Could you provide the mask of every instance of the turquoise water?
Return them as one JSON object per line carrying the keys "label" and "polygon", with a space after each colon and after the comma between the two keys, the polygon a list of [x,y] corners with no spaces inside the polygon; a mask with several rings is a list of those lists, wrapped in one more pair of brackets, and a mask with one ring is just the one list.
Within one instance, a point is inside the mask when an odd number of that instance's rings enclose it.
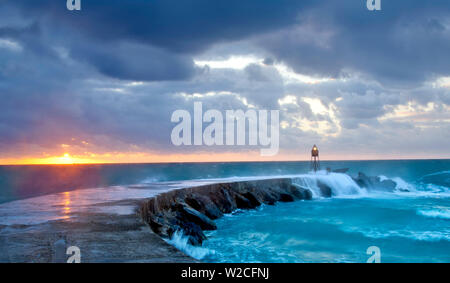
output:
{"label": "turquoise water", "polygon": [[[366,262],[372,254],[367,253],[368,248],[374,246],[379,248],[381,262],[450,262],[450,170],[427,173],[426,162],[411,162],[395,172],[381,162],[377,172],[375,164],[370,167],[384,178],[390,178],[397,182],[397,190],[393,192],[369,191],[359,187],[346,176],[341,174],[323,175],[306,174],[296,177],[293,181],[316,191],[314,180],[319,179],[331,186],[335,197],[327,199],[317,196],[311,201],[301,201],[290,203],[279,203],[274,206],[263,205],[258,210],[238,211],[215,221],[219,229],[205,232],[208,238],[201,248],[188,246],[185,239],[180,235],[176,235],[170,242],[196,258],[207,262]],[[402,171],[407,174],[397,174]],[[401,192],[406,189],[410,192]]]}
{"label": "turquoise water", "polygon": [[[0,166],[0,203],[42,195],[88,188],[166,181],[176,181],[198,179],[225,178],[255,176],[270,176],[302,174],[308,172],[310,167],[309,162],[232,162],[228,163],[179,163],[157,164],[118,164],[58,165],[8,166]],[[399,177],[408,182],[413,182],[425,175],[450,170],[450,160],[399,160],[395,161],[321,161],[322,168],[350,168],[349,174],[355,175],[360,171],[370,175],[385,175],[389,177]]]}
{"label": "turquoise water", "polygon": [[381,253],[381,262],[450,262],[450,198],[436,198],[380,197],[378,198],[344,199],[327,199],[279,204],[275,206],[265,206],[256,211],[242,212],[217,220],[218,230],[208,233],[209,240],[204,243],[205,253],[201,257],[203,261],[212,262],[366,262],[370,256],[365,253],[370,246],[379,246]]}
{"label": "turquoise water", "polygon": [[[344,161],[322,162],[322,168],[349,168],[349,174],[353,176],[361,171],[370,176],[380,176],[396,181],[398,191],[390,192],[367,191],[355,184],[349,176],[341,174],[308,174],[309,162],[282,162],[144,164],[55,166],[0,166],[0,204],[0,219],[3,224],[13,224],[26,216],[34,220],[42,214],[38,221],[52,220],[59,215],[57,211],[66,200],[58,198],[58,192],[73,192],[62,197],[71,197],[72,210],[85,205],[86,199],[104,201],[106,192],[114,199],[137,197],[149,197],[154,193],[126,186],[136,184],[159,186],[157,182],[208,179],[216,179],[258,176],[276,176],[295,175],[292,181],[313,190],[314,199],[310,201],[301,201],[290,203],[279,203],[274,206],[262,206],[256,210],[237,211],[216,221],[218,230],[206,232],[208,237],[201,248],[189,246],[182,234],[177,234],[169,242],[196,258],[206,262],[366,262],[370,256],[366,252],[370,246],[377,246],[381,252],[381,262],[450,262],[450,160],[403,160],[399,161]],[[334,197],[329,199],[320,198],[315,185],[317,178],[332,187]],[[10,205],[12,200],[25,199],[41,195],[49,195],[42,198],[31,199],[22,206]],[[119,194],[112,194],[112,189],[119,190]],[[87,188],[98,188],[94,190],[84,190]],[[43,209],[30,209],[36,206]]]}

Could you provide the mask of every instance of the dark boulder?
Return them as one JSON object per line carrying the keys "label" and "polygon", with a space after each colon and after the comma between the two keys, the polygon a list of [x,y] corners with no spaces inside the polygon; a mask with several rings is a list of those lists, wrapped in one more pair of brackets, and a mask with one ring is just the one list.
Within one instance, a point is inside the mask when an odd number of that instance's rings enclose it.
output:
{"label": "dark boulder", "polygon": [[269,189],[265,191],[260,193],[260,198],[261,198],[263,203],[269,205],[273,205],[277,202],[278,198],[272,193],[270,189]]}
{"label": "dark boulder", "polygon": [[220,210],[211,200],[211,199],[205,196],[197,194],[192,194],[188,197],[186,197],[185,202],[190,206],[196,210],[204,214],[208,217],[213,220],[220,218],[223,214]]}
{"label": "dark boulder", "polygon": [[395,181],[388,179],[381,181],[381,178],[377,176],[370,176],[372,177],[367,176],[363,173],[359,172],[357,177],[352,179],[361,187],[365,188],[369,190],[375,190],[393,192],[398,184]]}
{"label": "dark boulder", "polygon": [[155,217],[150,217],[147,221],[152,230],[156,232],[158,234],[166,234],[167,236],[167,233],[164,233],[162,230],[163,226],[164,228],[164,224],[165,224],[163,219],[159,217],[153,216]]}
{"label": "dark boulder", "polygon": [[210,192],[209,196],[212,201],[216,206],[222,213],[230,213],[236,209],[237,207],[235,202],[227,188],[222,188],[217,191],[219,192]]}
{"label": "dark boulder", "polygon": [[263,199],[265,200],[263,200],[265,204],[270,205],[275,205],[275,204],[277,200],[274,196],[270,195],[268,195]]}
{"label": "dark boulder", "polygon": [[397,185],[398,184],[394,181],[389,179],[385,180],[384,180],[379,184],[382,186],[379,186],[385,190],[392,192],[394,191]]}
{"label": "dark boulder", "polygon": [[171,237],[174,231],[180,229],[179,222],[175,219],[169,216],[164,215],[160,213],[158,215],[154,215],[148,219],[148,223],[151,228],[155,233],[164,237]]}
{"label": "dark boulder", "polygon": [[281,193],[280,196],[279,201],[282,202],[293,202],[295,200],[293,196],[289,194],[283,193]]}
{"label": "dark boulder", "polygon": [[249,202],[250,200],[250,202],[253,207],[253,208],[257,207],[261,205],[261,203],[255,195],[251,192],[247,192],[242,194]]}
{"label": "dark boulder", "polygon": [[183,203],[178,203],[174,205],[174,209],[178,212],[177,217],[181,222],[191,222],[197,224],[201,229],[206,230],[213,230],[217,229],[216,224],[209,218],[203,214],[196,210]]}
{"label": "dark boulder", "polygon": [[371,183],[369,179],[364,173],[360,172],[359,172],[357,177],[352,179],[357,183],[359,187],[361,187],[369,189],[370,186],[371,188]]}
{"label": "dark boulder", "polygon": [[207,239],[202,230],[196,223],[185,222],[182,228],[183,234],[184,236],[188,237],[188,243],[192,245],[197,246],[201,245],[203,241]]}
{"label": "dark boulder", "polygon": [[289,190],[295,197],[299,199],[310,200],[312,199],[312,193],[309,189],[302,187],[298,185],[292,184],[294,185],[291,185]]}
{"label": "dark boulder", "polygon": [[254,207],[249,200],[241,195],[237,194],[235,194],[235,203],[236,201],[237,208],[242,209],[249,209],[254,208]]}
{"label": "dark boulder", "polygon": [[253,209],[259,206],[261,204],[260,203],[252,193],[248,192],[242,195],[237,193],[235,195],[235,199],[237,207],[241,209]]}
{"label": "dark boulder", "polygon": [[193,245],[201,245],[206,238],[202,230],[216,230],[216,225],[212,220],[220,217],[225,213],[231,213],[238,208],[247,209],[258,207],[263,203],[271,205],[278,201],[287,202],[291,202],[297,199],[311,199],[311,192],[303,187],[292,186],[292,180],[287,178],[282,179],[273,179],[215,184],[170,191],[159,195],[150,199],[142,204],[140,209],[141,217],[150,227],[155,233],[163,237],[168,238],[172,237],[176,231],[183,231],[183,235],[188,237],[189,243]]}
{"label": "dark boulder", "polygon": [[331,187],[319,181],[318,182],[317,184],[320,190],[322,196],[327,198],[332,197],[333,194],[332,191]]}
{"label": "dark boulder", "polygon": [[188,205],[198,211],[200,211],[204,208],[204,204],[199,201],[197,196],[191,196],[193,195],[186,197],[184,200]]}

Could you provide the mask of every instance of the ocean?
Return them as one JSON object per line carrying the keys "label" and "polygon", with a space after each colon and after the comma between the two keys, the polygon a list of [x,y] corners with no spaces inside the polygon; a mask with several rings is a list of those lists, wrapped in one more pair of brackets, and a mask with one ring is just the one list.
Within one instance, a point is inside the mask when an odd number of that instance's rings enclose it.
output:
{"label": "ocean", "polygon": [[[313,190],[313,200],[288,203],[278,203],[274,206],[264,205],[255,210],[236,211],[215,221],[219,229],[206,232],[208,238],[201,247],[191,247],[180,233],[167,241],[197,259],[207,262],[366,262],[370,257],[369,246],[378,248],[380,262],[450,262],[450,160],[400,160],[395,161],[322,161],[322,168],[349,168],[348,174],[352,176],[362,172],[369,176],[377,176],[394,180],[397,184],[396,192],[370,192],[360,187],[344,174],[309,173],[309,162],[257,162],[94,165],[0,166],[0,225],[24,224],[29,225],[57,219],[70,219],[70,214],[64,212],[64,197],[70,196],[71,211],[81,210],[91,203],[132,198],[151,197],[156,193],[140,190],[139,186],[157,186],[166,183],[164,190],[171,189],[167,182],[174,182],[181,187],[203,182],[215,182],[262,177],[291,176],[294,182]],[[323,198],[316,193],[315,181],[319,177],[333,188],[333,198]],[[124,214],[130,212],[124,207],[109,208],[108,213]]]}

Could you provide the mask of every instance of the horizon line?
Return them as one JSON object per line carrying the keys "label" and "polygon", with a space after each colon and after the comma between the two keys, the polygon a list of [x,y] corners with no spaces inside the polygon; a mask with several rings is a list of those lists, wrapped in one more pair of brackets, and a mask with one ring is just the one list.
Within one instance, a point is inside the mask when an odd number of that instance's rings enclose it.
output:
{"label": "horizon line", "polygon": [[[178,161],[180,162],[172,161],[150,162],[99,162],[77,163],[50,163],[46,164],[32,163],[27,163],[19,164],[21,163],[0,164],[0,166],[62,166],[85,165],[128,165],[151,164],[190,164],[213,163],[263,163],[286,162],[310,162],[310,159],[300,159],[298,160],[247,160],[225,161]],[[369,159],[326,159],[320,160],[321,162],[338,161],[356,162],[359,161],[408,161],[441,160],[450,160],[450,157],[445,157],[443,158],[391,158]]]}

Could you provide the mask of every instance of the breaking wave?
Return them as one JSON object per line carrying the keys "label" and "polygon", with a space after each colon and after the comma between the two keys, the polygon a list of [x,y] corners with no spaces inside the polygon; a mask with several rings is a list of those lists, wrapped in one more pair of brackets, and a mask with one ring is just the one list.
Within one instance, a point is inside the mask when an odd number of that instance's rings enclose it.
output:
{"label": "breaking wave", "polygon": [[367,195],[367,191],[356,184],[356,183],[349,175],[340,173],[328,173],[321,171],[316,174],[308,174],[302,175],[292,178],[293,183],[302,187],[309,189],[312,193],[314,198],[319,198],[321,195],[321,189],[320,185],[324,184],[330,188],[331,188],[333,196],[341,196],[358,195],[360,196]]}
{"label": "breaking wave", "polygon": [[190,245],[188,241],[188,237],[185,236],[182,231],[176,231],[172,236],[170,239],[164,239],[166,242],[174,246],[188,255],[196,259],[200,260],[209,255],[214,254],[214,251],[211,250],[203,247]]}
{"label": "breaking wave", "polygon": [[366,237],[377,239],[384,239],[393,237],[404,238],[419,241],[433,242],[440,241],[450,241],[450,233],[447,231],[418,231],[396,230],[391,231],[359,231]]}
{"label": "breaking wave", "polygon": [[422,210],[418,210],[417,213],[419,215],[432,218],[449,219],[450,219],[450,210],[448,209],[443,208],[441,209]]}

